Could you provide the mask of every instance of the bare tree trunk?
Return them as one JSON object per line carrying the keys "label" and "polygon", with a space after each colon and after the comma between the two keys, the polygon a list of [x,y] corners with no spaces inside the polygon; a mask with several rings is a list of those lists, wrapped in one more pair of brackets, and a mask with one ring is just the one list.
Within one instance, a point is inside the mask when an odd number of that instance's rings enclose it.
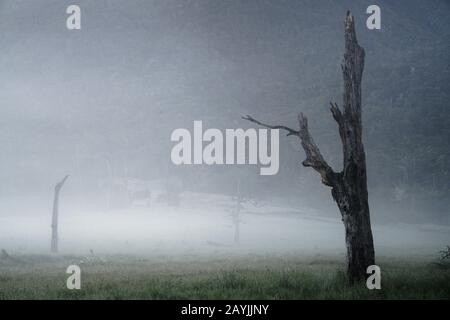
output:
{"label": "bare tree trunk", "polygon": [[353,16],[348,12],[345,21],[345,52],[342,67],[344,82],[343,113],[336,103],[331,103],[331,112],[339,127],[339,132],[343,147],[343,171],[335,172],[324,159],[309,132],[307,119],[301,112],[298,117],[300,130],[295,130],[284,126],[264,124],[248,116],[242,118],[269,128],[286,130],[289,136],[293,135],[299,137],[303,148],[306,154],[306,159],[302,164],[306,167],[311,167],[321,175],[322,183],[332,188],[331,193],[341,213],[346,233],[347,263],[347,275],[351,282],[365,278],[367,266],[375,264],[375,257],[368,201],[365,153],[362,138],[361,105],[361,83],[364,66],[365,51],[357,42]]}
{"label": "bare tree trunk", "polygon": [[106,169],[108,177],[107,180],[107,188],[106,203],[107,211],[110,211],[112,207],[111,202],[112,202],[113,194],[113,172],[112,170],[110,161],[108,157],[107,157],[105,161],[106,165]]}
{"label": "bare tree trunk", "polygon": [[54,194],[53,211],[52,218],[52,222],[51,226],[52,230],[51,247],[51,252],[53,253],[57,253],[58,251],[58,215],[59,199],[59,195],[60,191],[68,177],[70,176],[66,175],[61,181],[56,184]]}
{"label": "bare tree trunk", "polygon": [[235,228],[234,235],[234,242],[235,244],[239,244],[240,242],[240,229],[239,220],[239,215],[238,212],[234,218],[234,224]]}
{"label": "bare tree trunk", "polygon": [[242,205],[242,201],[243,201],[240,189],[240,178],[238,178],[237,183],[236,198],[236,202],[233,217],[233,223],[235,228],[234,233],[234,243],[239,245],[240,241],[240,213]]}

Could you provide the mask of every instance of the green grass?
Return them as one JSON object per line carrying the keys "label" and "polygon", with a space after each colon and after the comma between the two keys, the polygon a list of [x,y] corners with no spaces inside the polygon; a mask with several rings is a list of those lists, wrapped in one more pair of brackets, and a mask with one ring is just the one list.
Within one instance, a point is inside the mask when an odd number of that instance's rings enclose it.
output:
{"label": "green grass", "polygon": [[[0,299],[450,299],[450,264],[416,258],[412,260],[379,258],[378,262],[382,271],[382,290],[368,290],[363,283],[352,286],[347,284],[344,271],[343,257],[332,257],[260,256],[256,255],[225,257],[187,257],[181,258],[122,256],[97,256],[88,258],[76,256],[22,255],[0,260]],[[77,264],[82,268],[81,290],[68,290],[65,285],[68,275],[64,272],[69,264]]]}

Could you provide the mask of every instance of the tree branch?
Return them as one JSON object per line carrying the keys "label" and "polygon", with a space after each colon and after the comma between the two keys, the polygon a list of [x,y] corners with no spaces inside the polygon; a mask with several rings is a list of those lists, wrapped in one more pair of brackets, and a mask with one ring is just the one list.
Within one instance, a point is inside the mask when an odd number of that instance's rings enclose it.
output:
{"label": "tree branch", "polygon": [[330,109],[333,116],[333,117],[339,125],[340,126],[343,124],[344,120],[344,118],[341,111],[340,110],[337,104],[338,103],[334,103],[330,102]]}
{"label": "tree branch", "polygon": [[335,181],[336,174],[324,159],[309,132],[307,118],[301,112],[298,117],[300,131],[295,130],[285,126],[279,125],[271,125],[263,123],[255,119],[248,115],[241,118],[243,119],[271,129],[280,129],[288,131],[288,136],[294,135],[300,138],[302,146],[306,154],[306,159],[301,163],[306,167],[311,167],[317,171],[321,175],[322,183],[328,186],[333,186]]}
{"label": "tree branch", "polygon": [[337,103],[334,103],[330,102],[330,110],[332,114],[333,118],[334,118],[338,125],[339,132],[343,145],[347,144],[344,140],[346,139],[345,126],[346,128],[345,119],[345,118],[338,106]]}
{"label": "tree branch", "polygon": [[288,132],[287,136],[293,136],[291,135],[298,136],[299,136],[299,131],[297,131],[288,127],[280,125],[274,125],[276,126],[266,124],[259,121],[255,119],[248,115],[247,115],[244,117],[243,115],[242,119],[247,120],[251,122],[255,123],[264,127],[272,129],[279,129],[284,130]]}
{"label": "tree branch", "polygon": [[333,170],[324,159],[320,152],[319,148],[318,148],[309,132],[308,125],[308,121],[306,116],[301,112],[298,116],[299,125],[300,127],[299,136],[301,140],[301,143],[306,155],[306,160],[302,161],[303,166],[307,167],[311,167],[315,170],[320,174],[322,179],[322,183],[328,186],[333,186],[336,174]]}

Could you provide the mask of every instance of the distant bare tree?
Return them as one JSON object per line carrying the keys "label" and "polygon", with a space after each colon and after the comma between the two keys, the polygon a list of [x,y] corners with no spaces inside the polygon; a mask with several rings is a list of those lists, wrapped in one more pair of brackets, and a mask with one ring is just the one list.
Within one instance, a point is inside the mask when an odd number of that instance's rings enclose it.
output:
{"label": "distant bare tree", "polygon": [[238,178],[236,186],[236,194],[233,198],[234,202],[234,205],[232,209],[232,218],[235,231],[234,234],[234,240],[235,244],[239,244],[240,242],[240,224],[241,220],[240,217],[241,209],[243,209],[243,204],[245,201],[245,199],[241,191],[241,185],[240,178]]}
{"label": "distant bare tree", "polygon": [[51,247],[51,252],[53,253],[57,253],[58,251],[58,217],[59,201],[59,197],[60,191],[69,176],[67,174],[62,180],[55,185],[54,198],[53,207],[52,222],[51,226],[52,230]]}
{"label": "distant bare tree", "polygon": [[277,125],[269,125],[256,120],[249,116],[243,117],[244,119],[268,128],[286,130],[289,136],[297,136],[306,154],[306,160],[302,162],[304,167],[311,167],[320,174],[322,183],[331,188],[331,193],[341,213],[346,232],[347,264],[347,275],[351,282],[365,278],[367,266],[375,264],[375,256],[371,226],[368,199],[365,152],[362,140],[361,102],[361,83],[364,66],[365,51],[357,42],[353,15],[348,11],[345,21],[345,52],[342,67],[344,82],[343,111],[341,111],[336,103],[331,103],[331,112],[338,125],[339,132],[343,147],[343,170],[339,172],[334,171],[324,159],[309,132],[307,118],[301,112],[298,117],[299,130],[295,130],[285,126]]}
{"label": "distant bare tree", "polygon": [[236,192],[232,199],[233,203],[231,209],[229,210],[231,213],[232,221],[234,228],[234,243],[239,245],[240,241],[240,235],[241,213],[244,208],[245,210],[245,205],[248,204],[255,206],[253,207],[261,206],[256,199],[250,196],[246,196],[242,190],[242,185],[240,176],[239,178],[238,176],[236,184]]}

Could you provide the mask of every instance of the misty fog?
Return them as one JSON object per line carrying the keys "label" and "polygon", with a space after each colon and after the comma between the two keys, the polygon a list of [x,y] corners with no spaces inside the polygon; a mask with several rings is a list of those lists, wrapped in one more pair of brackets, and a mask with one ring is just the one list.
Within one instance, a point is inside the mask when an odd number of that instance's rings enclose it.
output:
{"label": "misty fog", "polygon": [[[66,174],[70,175],[59,198],[59,244],[61,253],[103,253],[176,255],[180,254],[247,253],[345,253],[344,228],[328,187],[322,185],[316,172],[301,165],[305,155],[297,139],[280,134],[280,172],[273,176],[260,176],[258,165],[174,165],[169,157],[174,144],[169,138],[174,129],[192,129],[194,120],[201,120],[207,128],[227,129],[256,127],[240,118],[248,113],[263,120],[295,127],[298,112],[306,112],[310,121],[310,130],[327,161],[340,171],[342,154],[338,131],[328,107],[330,101],[342,102],[342,76],[340,66],[343,54],[343,17],[348,8],[354,13],[359,42],[366,50],[366,66],[363,83],[363,136],[367,154],[369,197],[375,246],[381,254],[432,254],[450,242],[450,135],[449,84],[450,4],[446,1],[434,1],[426,7],[423,1],[378,1],[383,7],[383,29],[372,32],[365,27],[366,9],[371,1],[215,1],[199,0],[177,1],[76,1],[82,10],[82,30],[67,31],[65,9],[72,2],[51,0],[2,0],[0,7],[0,247],[13,252],[41,253],[49,251],[54,187]],[[233,217],[237,193],[245,199],[237,219]],[[239,242],[235,241],[236,223],[239,229]]]}

